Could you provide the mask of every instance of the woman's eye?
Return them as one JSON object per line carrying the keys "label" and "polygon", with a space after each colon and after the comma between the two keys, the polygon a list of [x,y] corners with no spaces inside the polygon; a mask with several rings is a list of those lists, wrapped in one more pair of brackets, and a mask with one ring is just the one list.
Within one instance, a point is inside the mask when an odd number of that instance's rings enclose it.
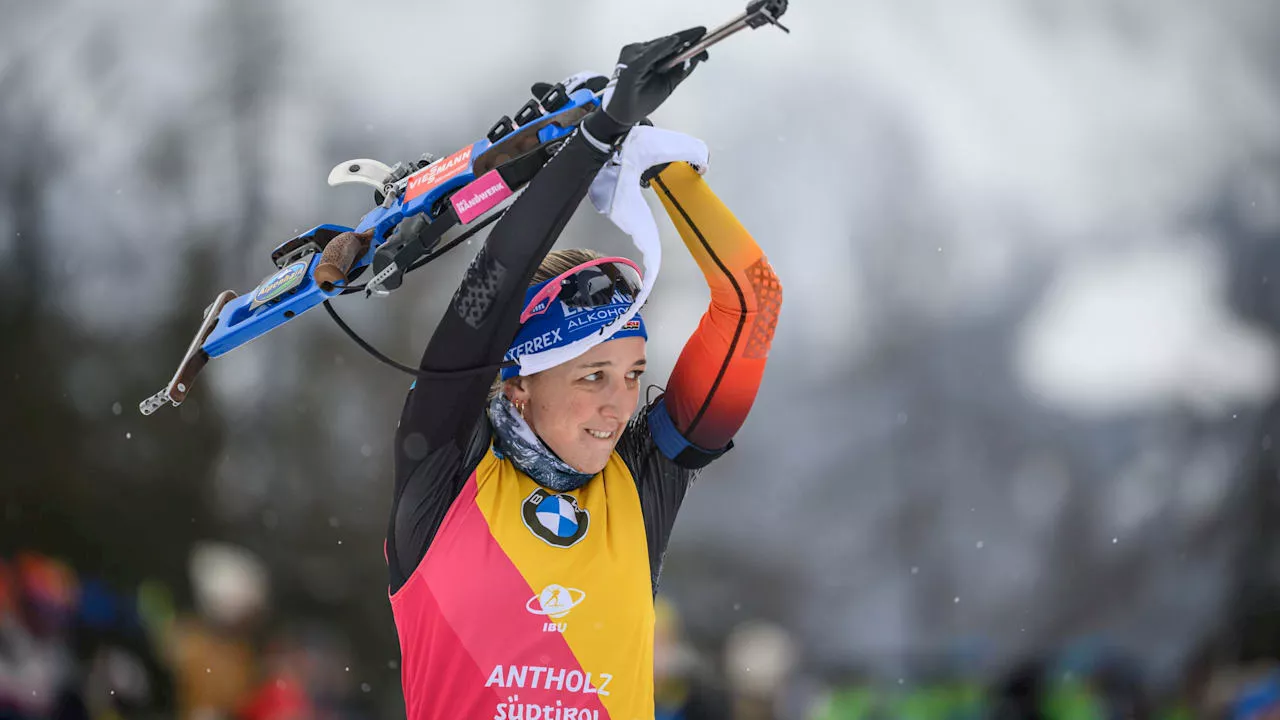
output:
{"label": "woman's eye", "polygon": [[594,382],[599,380],[601,376],[601,372],[594,372],[584,377],[583,380],[590,382]]}
{"label": "woman's eye", "polygon": [[643,375],[644,371],[642,370],[634,370],[627,374],[628,379],[633,380],[637,380]]}

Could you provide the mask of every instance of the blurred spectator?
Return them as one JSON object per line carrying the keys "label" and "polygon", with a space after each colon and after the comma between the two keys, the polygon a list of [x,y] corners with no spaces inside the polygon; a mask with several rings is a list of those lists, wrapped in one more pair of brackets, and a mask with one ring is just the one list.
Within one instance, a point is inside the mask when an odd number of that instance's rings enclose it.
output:
{"label": "blurred spectator", "polygon": [[752,621],[738,626],[730,633],[725,646],[726,673],[734,695],[734,717],[740,720],[770,720],[780,715],[780,709],[796,660],[796,652],[792,638],[784,629],[766,621]]}
{"label": "blurred spectator", "polygon": [[80,692],[80,681],[69,637],[76,609],[77,579],[69,566],[54,559],[30,553],[22,553],[16,558],[6,583],[12,590],[2,593],[10,598],[9,609],[0,620],[0,719],[61,718],[72,719],[88,717]]}
{"label": "blurred spectator", "polygon": [[1047,692],[1044,661],[1040,659],[1028,659],[1017,664],[999,681],[992,693],[992,720],[1049,720],[1044,710]]}
{"label": "blurred spectator", "polygon": [[93,717],[98,720],[105,720],[109,718],[136,717],[145,712],[154,712],[154,693],[148,670],[138,656],[128,649],[109,644],[98,647],[89,663],[89,670],[85,683],[86,702]]}
{"label": "blurred spectator", "polygon": [[1103,659],[1092,672],[1092,683],[1104,707],[1106,720],[1150,720],[1153,716],[1141,671],[1128,656],[1111,655]]}
{"label": "blurred spectator", "polygon": [[1280,720],[1280,673],[1272,673],[1246,686],[1232,708],[1231,720]]}
{"label": "blurred spectator", "polygon": [[266,573],[258,558],[241,548],[223,544],[206,543],[196,546],[191,553],[189,568],[198,612],[179,618],[166,642],[169,657],[174,667],[178,709],[177,716],[182,720],[215,720],[232,717],[250,695],[256,672],[251,633],[265,611],[267,599]]}
{"label": "blurred spectator", "polygon": [[353,665],[348,640],[337,633],[331,626],[313,623],[307,625],[304,631],[297,635],[298,661],[300,667],[305,667],[305,682],[309,696],[315,707],[315,718],[352,718],[361,716],[356,709],[356,683],[350,670]]}
{"label": "blurred spectator", "polygon": [[655,670],[655,720],[720,720],[731,717],[731,708],[727,693],[712,671],[685,639],[682,622],[674,605],[663,596],[655,598],[655,613],[656,617],[654,654]]}
{"label": "blurred spectator", "polygon": [[294,720],[301,717],[310,720],[334,720],[359,716],[353,704],[353,685],[350,660],[344,642],[325,627],[311,625],[300,631],[277,632],[269,642],[262,658],[263,680],[240,712],[241,720]]}
{"label": "blurred spectator", "polygon": [[317,717],[316,709],[307,694],[307,679],[309,664],[306,652],[289,637],[277,637],[265,651],[262,664],[266,672],[264,679],[237,713],[242,720],[310,720]]}

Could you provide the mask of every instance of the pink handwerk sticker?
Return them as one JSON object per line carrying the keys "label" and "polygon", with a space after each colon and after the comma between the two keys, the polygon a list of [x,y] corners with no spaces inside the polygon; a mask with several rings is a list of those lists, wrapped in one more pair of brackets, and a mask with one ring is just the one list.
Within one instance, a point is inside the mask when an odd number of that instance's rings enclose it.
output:
{"label": "pink handwerk sticker", "polygon": [[461,189],[450,198],[461,222],[465,224],[470,222],[512,195],[512,191],[496,170],[491,170]]}

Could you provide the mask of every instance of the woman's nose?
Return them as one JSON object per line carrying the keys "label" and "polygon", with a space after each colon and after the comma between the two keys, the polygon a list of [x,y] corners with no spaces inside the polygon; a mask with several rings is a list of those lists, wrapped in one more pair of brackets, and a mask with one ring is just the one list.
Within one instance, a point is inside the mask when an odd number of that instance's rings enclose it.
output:
{"label": "woman's nose", "polygon": [[602,399],[601,414],[612,420],[616,420],[627,414],[626,410],[631,390],[627,388],[625,382],[611,382],[608,391]]}

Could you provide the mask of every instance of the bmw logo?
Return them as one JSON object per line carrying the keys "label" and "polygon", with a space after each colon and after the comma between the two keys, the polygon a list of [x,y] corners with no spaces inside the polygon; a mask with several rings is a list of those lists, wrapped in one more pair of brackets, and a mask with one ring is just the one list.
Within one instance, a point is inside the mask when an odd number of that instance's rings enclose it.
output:
{"label": "bmw logo", "polygon": [[570,547],[582,539],[587,533],[590,517],[588,512],[578,507],[576,499],[572,495],[562,494],[554,494],[540,487],[525,499],[522,506],[522,518],[527,528],[535,535],[549,544],[558,547]]}

